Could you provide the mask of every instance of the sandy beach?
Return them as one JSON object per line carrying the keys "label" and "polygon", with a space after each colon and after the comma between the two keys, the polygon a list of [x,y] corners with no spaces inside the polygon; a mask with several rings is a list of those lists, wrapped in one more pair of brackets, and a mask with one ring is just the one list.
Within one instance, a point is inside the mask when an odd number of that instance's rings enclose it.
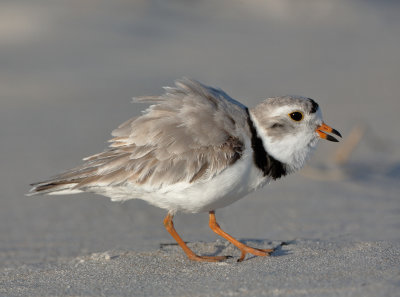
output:
{"label": "sandy beach", "polygon": [[[301,3],[290,1],[241,2],[181,1],[99,1],[96,5],[91,1],[72,2],[60,0],[51,2],[41,1],[0,1],[0,169],[0,296],[358,296],[363,297],[398,296],[400,288],[400,119],[399,48],[400,22],[398,18],[400,6],[392,1],[305,1]],[[238,264],[239,251],[208,229],[208,214],[177,214],[175,228],[192,249],[202,255],[232,255],[230,259],[220,263],[197,263],[189,261],[164,228],[162,222],[166,212],[138,200],[115,204],[104,197],[88,194],[52,197],[26,197],[30,183],[42,180],[79,164],[82,158],[105,149],[112,130],[130,117],[139,115],[146,105],[130,103],[133,96],[161,94],[163,87],[183,76],[191,77],[222,89],[248,106],[253,106],[268,96],[296,94],[314,98],[321,105],[325,121],[341,132],[344,137],[340,144],[321,142],[310,163],[300,172],[276,182],[215,213],[221,227],[242,241],[256,247],[277,249],[270,257],[249,257]]]}

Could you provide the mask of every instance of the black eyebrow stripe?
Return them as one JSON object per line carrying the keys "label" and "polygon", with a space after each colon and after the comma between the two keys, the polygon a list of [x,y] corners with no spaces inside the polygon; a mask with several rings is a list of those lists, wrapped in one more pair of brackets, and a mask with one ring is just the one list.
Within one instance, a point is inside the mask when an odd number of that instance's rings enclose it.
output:
{"label": "black eyebrow stripe", "polygon": [[310,113],[314,113],[318,110],[319,106],[313,99],[309,98],[308,98],[312,105],[310,112]]}

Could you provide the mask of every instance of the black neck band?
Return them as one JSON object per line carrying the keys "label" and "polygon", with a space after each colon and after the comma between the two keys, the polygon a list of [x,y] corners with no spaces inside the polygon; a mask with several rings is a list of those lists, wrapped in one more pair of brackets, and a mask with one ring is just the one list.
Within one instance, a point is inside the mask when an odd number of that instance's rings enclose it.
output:
{"label": "black neck band", "polygon": [[265,149],[262,141],[260,137],[258,136],[257,131],[251,118],[247,107],[246,110],[248,116],[247,121],[250,129],[251,135],[251,144],[253,151],[253,159],[256,166],[262,171],[264,176],[269,176],[274,180],[282,177],[283,176],[287,175],[287,170],[285,164],[277,160],[268,154]]}

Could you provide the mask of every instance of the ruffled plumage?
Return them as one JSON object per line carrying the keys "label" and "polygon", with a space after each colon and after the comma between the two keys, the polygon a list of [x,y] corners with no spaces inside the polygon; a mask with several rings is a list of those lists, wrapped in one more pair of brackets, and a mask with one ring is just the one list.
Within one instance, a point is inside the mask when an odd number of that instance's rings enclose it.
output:
{"label": "ruffled plumage", "polygon": [[126,121],[113,131],[110,147],[103,152],[84,159],[85,163],[45,181],[34,184],[30,194],[58,192],[68,193],[69,192],[90,191],[91,187],[107,187],[128,184],[140,186],[144,184],[156,188],[181,182],[193,183],[209,179],[220,173],[239,159],[244,149],[244,129],[246,125],[247,115],[244,106],[230,97],[221,90],[208,87],[189,79],[177,80],[175,88],[166,87],[164,95],[135,98],[136,102],[153,104],[140,116]]}

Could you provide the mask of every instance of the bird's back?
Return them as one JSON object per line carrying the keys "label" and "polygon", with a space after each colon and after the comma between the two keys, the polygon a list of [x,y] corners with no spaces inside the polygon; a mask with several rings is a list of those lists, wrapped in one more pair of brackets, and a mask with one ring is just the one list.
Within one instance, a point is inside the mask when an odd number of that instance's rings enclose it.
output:
{"label": "bird's back", "polygon": [[[126,185],[147,191],[155,190],[179,183],[193,184],[212,179],[241,158],[245,148],[245,138],[249,136],[246,107],[233,99],[222,91],[203,85],[198,82],[187,79],[183,79],[176,82],[176,87],[172,88],[166,87],[164,95],[153,97],[144,97],[136,98],[136,102],[144,102],[152,104],[141,116],[128,120],[113,131],[110,147],[101,153],[85,158],[82,165],[58,175],[48,180],[34,184],[30,194],[67,194],[85,191],[101,193],[112,198],[113,193],[112,188],[120,188]],[[98,190],[102,188],[104,192]]]}

